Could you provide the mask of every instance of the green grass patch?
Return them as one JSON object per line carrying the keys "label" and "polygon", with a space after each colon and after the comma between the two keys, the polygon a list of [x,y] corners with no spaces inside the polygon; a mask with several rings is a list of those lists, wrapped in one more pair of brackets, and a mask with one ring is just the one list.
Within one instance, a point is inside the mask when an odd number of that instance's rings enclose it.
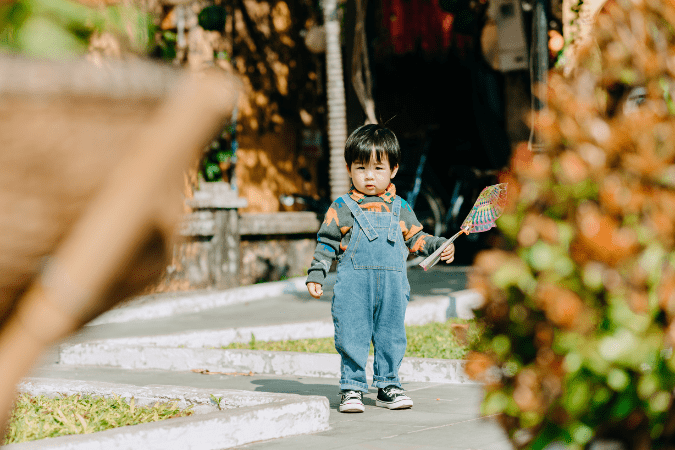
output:
{"label": "green grass patch", "polygon": [[[478,341],[481,333],[480,326],[474,321],[458,319],[451,319],[443,323],[433,323],[422,325],[406,326],[406,330],[408,342],[405,356],[422,358],[461,359],[466,355],[469,345]],[[320,353],[336,353],[333,338],[319,338],[281,341],[257,341],[254,335],[249,343],[233,343],[221,348],[228,349],[247,349],[271,351],[286,351]],[[464,339],[460,335],[465,333],[462,331],[456,331],[457,325],[468,324]]]}
{"label": "green grass patch", "polygon": [[152,406],[136,406],[133,397],[129,402],[115,395],[111,398],[94,397],[85,395],[62,396],[55,398],[22,394],[17,399],[4,440],[3,445],[66,435],[91,433],[124,426],[158,421],[178,417],[193,415],[191,408],[180,410],[176,403],[157,403]]}

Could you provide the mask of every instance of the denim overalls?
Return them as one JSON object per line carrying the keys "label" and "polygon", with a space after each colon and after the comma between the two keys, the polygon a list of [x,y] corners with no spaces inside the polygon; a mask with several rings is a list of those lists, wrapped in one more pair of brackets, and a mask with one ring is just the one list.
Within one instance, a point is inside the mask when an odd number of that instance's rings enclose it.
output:
{"label": "denim overalls", "polygon": [[335,346],[341,357],[340,388],[368,392],[368,387],[365,370],[371,339],[374,346],[373,387],[400,386],[398,370],[405,352],[407,342],[404,325],[405,313],[410,293],[405,264],[408,253],[399,223],[401,200],[398,195],[390,205],[392,212],[376,212],[364,211],[348,194],[342,197],[355,218],[348,248],[338,259],[337,276],[332,303],[332,313],[335,330]]}

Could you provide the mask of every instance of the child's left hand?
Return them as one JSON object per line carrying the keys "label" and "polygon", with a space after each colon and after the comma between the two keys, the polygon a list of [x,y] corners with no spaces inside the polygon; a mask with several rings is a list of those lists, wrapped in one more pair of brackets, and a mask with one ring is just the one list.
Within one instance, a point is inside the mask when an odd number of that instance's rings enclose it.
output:
{"label": "child's left hand", "polygon": [[454,260],[455,248],[453,242],[449,245],[443,250],[441,254],[440,259],[448,264],[450,263]]}

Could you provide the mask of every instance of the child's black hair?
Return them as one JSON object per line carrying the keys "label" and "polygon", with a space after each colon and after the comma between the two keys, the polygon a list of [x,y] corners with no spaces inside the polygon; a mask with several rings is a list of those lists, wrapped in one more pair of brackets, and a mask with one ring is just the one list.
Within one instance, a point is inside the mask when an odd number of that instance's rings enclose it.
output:
{"label": "child's black hair", "polygon": [[400,158],[400,145],[394,133],[389,129],[378,124],[368,124],[357,128],[348,138],[346,142],[344,155],[346,163],[349,167],[353,163],[369,163],[375,150],[376,163],[380,163],[385,155],[392,170],[398,165]]}

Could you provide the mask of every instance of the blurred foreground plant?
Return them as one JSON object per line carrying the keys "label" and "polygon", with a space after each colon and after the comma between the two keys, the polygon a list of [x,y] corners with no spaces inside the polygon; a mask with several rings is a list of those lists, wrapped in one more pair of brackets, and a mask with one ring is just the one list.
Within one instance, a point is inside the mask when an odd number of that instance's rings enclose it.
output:
{"label": "blurred foreground plant", "polygon": [[153,26],[150,16],[131,3],[107,6],[88,6],[73,0],[5,0],[0,3],[0,50],[10,53],[18,53],[27,56],[54,59],[84,55],[88,51],[91,37],[95,34],[110,33],[122,39],[123,46],[130,51],[143,54],[150,49]]}
{"label": "blurred foreground plant", "polygon": [[[595,44],[581,51],[578,66],[569,79],[552,72],[549,85],[550,108],[542,113],[542,130],[548,142],[548,152],[532,154],[524,144],[517,148],[507,180],[511,196],[506,214],[498,222],[510,249],[486,251],[477,256],[470,286],[481,291],[487,300],[478,315],[488,324],[483,340],[491,345],[489,351],[471,351],[466,368],[470,376],[485,383],[484,414],[496,414],[516,447],[538,449],[558,440],[573,448],[583,448],[596,439],[619,440],[630,449],[675,448],[675,360],[672,349],[675,338],[675,104],[675,4],[667,1],[615,1],[606,5],[594,28]],[[632,97],[637,90],[642,93],[637,100]]]}

